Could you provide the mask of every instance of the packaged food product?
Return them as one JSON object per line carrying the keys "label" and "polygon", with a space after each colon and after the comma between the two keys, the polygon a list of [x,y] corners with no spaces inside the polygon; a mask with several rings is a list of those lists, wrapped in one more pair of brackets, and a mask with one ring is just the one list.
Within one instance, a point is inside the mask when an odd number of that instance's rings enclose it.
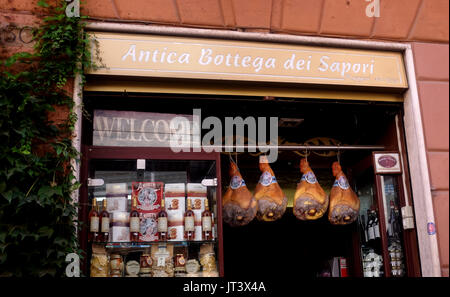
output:
{"label": "packaged food product", "polygon": [[151,254],[153,263],[152,267],[152,271],[153,277],[173,277],[174,275],[173,251],[173,246],[169,244],[160,244],[158,245],[153,245],[151,249]]}
{"label": "packaged food product", "polygon": [[94,244],[92,247],[92,253],[90,271],[90,276],[93,277],[108,277],[109,275],[109,262],[107,254],[105,249],[103,246]]}

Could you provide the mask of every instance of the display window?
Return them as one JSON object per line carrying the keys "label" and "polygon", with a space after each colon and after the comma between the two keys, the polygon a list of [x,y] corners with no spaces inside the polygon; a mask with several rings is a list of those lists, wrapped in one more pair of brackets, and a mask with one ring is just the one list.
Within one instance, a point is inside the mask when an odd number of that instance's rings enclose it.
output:
{"label": "display window", "polygon": [[[275,275],[295,269],[297,274],[308,277],[391,277],[418,276],[419,271],[416,233],[404,220],[412,202],[409,196],[407,171],[401,159],[404,151],[401,117],[402,103],[331,100],[225,96],[86,92],[84,98],[82,179],[89,185],[81,189],[82,219],[86,224],[80,234],[80,241],[87,256],[84,263],[84,271],[91,276],[221,276],[234,277]],[[168,121],[181,115],[193,123],[195,115],[194,109],[200,110],[202,119],[214,117],[224,124],[230,118],[276,118],[276,135],[267,127],[266,140],[276,137],[278,142],[276,162],[268,162],[269,153],[256,149],[211,151],[204,147],[198,150],[174,151],[170,146],[171,127]],[[184,132],[192,139],[202,138],[210,131],[204,124],[200,130],[188,129]],[[387,152],[398,156],[400,172],[393,171]],[[258,143],[248,132],[243,140],[244,146]],[[392,170],[383,171],[378,163]]]}

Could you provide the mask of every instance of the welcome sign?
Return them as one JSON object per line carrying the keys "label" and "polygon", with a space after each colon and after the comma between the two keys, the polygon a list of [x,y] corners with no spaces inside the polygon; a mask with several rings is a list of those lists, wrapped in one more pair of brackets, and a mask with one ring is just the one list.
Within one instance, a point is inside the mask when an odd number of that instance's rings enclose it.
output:
{"label": "welcome sign", "polygon": [[152,77],[162,77],[273,82],[282,83],[302,83],[309,84],[383,87],[404,89],[408,87],[401,53],[392,52],[342,49],[285,44],[222,40],[165,36],[91,32],[91,38],[97,40],[93,43],[93,51],[98,51],[104,67],[94,70],[89,70],[88,73],[95,74]]}

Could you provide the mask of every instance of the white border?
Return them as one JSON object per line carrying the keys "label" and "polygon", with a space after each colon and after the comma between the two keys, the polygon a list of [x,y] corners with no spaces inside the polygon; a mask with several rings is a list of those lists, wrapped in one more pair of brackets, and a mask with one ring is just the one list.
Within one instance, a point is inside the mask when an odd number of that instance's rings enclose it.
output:
{"label": "white border", "polygon": [[[427,222],[434,222],[434,215],[426,150],[414,65],[413,54],[410,44],[387,42],[366,41],[345,39],[262,33],[253,33],[221,30],[199,29],[161,26],[100,22],[87,23],[87,30],[111,32],[134,33],[212,38],[235,40],[244,40],[266,42],[287,43],[354,49],[381,50],[403,52],[409,88],[405,94],[404,101],[404,116],[406,139],[408,150],[408,156],[415,212],[416,226],[418,236],[422,275],[426,277],[441,277],[441,271],[437,239],[436,235],[427,235]],[[81,112],[77,108],[78,119],[76,126],[76,134],[73,141],[75,148],[80,149],[81,123]],[[77,89],[74,93],[74,100],[77,107],[81,105],[81,98]],[[77,164],[76,171],[77,179],[79,176],[79,164]]]}

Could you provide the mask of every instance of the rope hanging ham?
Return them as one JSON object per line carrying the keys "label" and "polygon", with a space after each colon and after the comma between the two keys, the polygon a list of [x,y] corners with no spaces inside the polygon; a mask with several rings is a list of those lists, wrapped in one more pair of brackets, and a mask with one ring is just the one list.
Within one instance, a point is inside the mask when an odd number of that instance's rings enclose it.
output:
{"label": "rope hanging ham", "polygon": [[334,162],[332,165],[332,169],[333,175],[336,179],[330,193],[330,197],[328,218],[330,222],[335,225],[344,225],[349,224],[355,221],[358,217],[360,205],[360,201],[358,197],[355,193],[351,188],[346,177],[343,172],[339,162]]}
{"label": "rope hanging ham", "polygon": [[230,185],[223,197],[223,218],[226,223],[233,227],[246,225],[252,221],[256,215],[257,203],[251,192],[248,189],[242,177],[236,164],[231,160],[229,173],[231,177]]}
{"label": "rope hanging ham", "polygon": [[260,159],[259,167],[262,174],[255,190],[255,198],[258,202],[257,219],[263,221],[275,221],[282,217],[286,209],[287,203],[287,198],[277,182],[273,171],[269,165],[268,160],[266,156],[261,156]]}
{"label": "rope hanging ham", "polygon": [[293,213],[299,220],[315,220],[321,218],[327,210],[329,202],[329,198],[318,182],[316,177],[305,157],[300,162],[300,171],[304,174],[298,184],[294,197]]}

